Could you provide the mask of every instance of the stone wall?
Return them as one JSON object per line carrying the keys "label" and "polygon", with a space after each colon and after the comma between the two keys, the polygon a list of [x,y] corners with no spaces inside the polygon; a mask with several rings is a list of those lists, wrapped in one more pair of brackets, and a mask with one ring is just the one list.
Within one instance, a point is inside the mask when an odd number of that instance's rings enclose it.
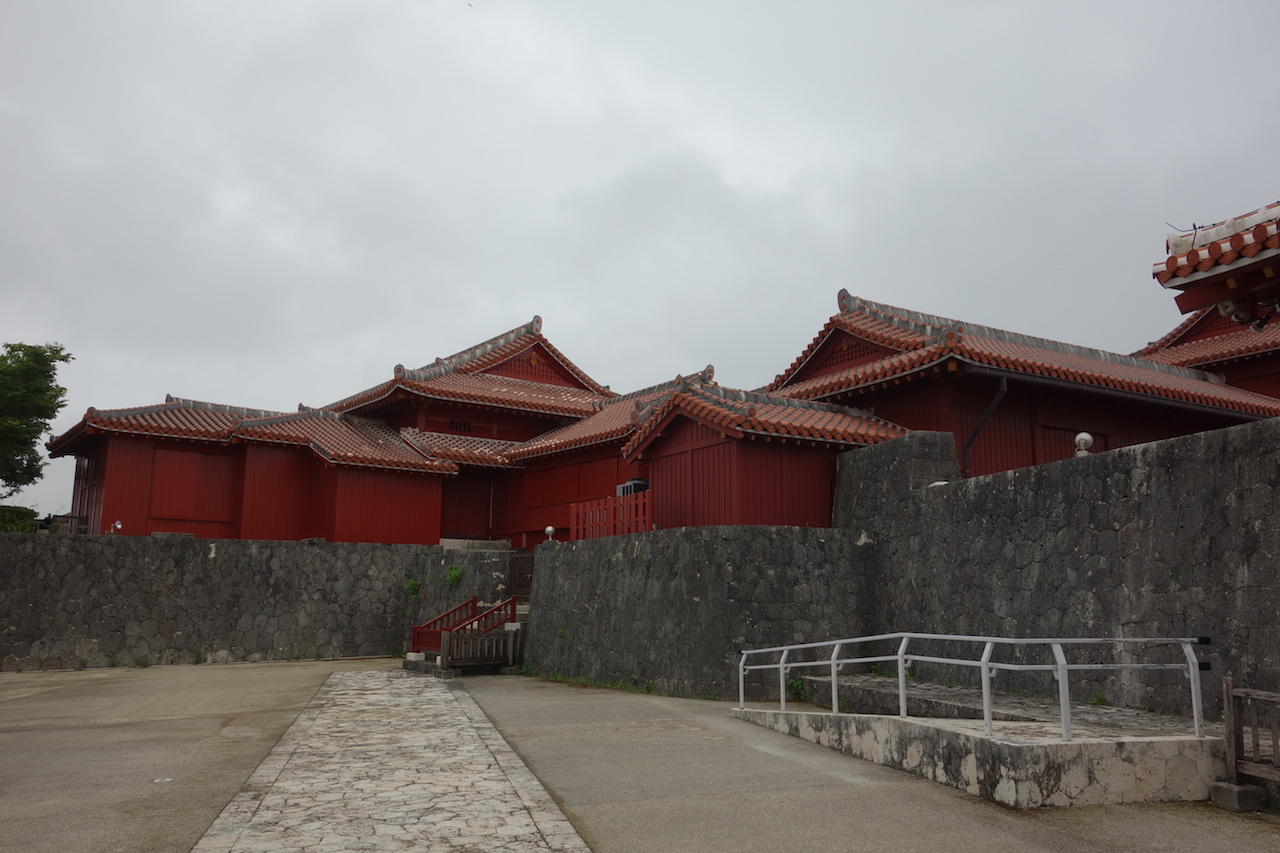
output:
{"label": "stone wall", "polygon": [[[675,694],[733,696],[738,649],[904,630],[1009,636],[1211,636],[1204,694],[1210,715],[1220,713],[1220,677],[1228,672],[1259,690],[1280,690],[1280,593],[1277,579],[1280,527],[1272,523],[1280,471],[1280,419],[960,481],[950,435],[920,433],[841,456],[832,529],[725,527],[674,530],[588,541],[547,543],[538,548],[525,662],[530,668],[599,681],[641,683]],[[0,662],[6,669],[400,653],[408,624],[424,621],[471,595],[494,602],[506,596],[508,552],[408,546],[17,534],[0,534]],[[1072,680],[1078,698],[1185,713],[1189,695],[1177,673],[1128,673],[1116,678]],[[1052,681],[1001,675],[997,686],[1052,692]],[[448,587],[446,568],[460,567],[461,582]],[[415,602],[405,586],[423,580]]]}
{"label": "stone wall", "polygon": [[[179,536],[151,538],[0,533],[0,669],[15,670],[385,655],[402,653],[408,626],[434,616],[473,595],[492,602],[505,595],[507,553],[415,546],[293,542],[202,540]],[[445,570],[452,564],[462,569],[460,580],[451,588]],[[416,600],[407,585],[412,580],[421,581]]]}
{"label": "stone wall", "polygon": [[[543,545],[538,550],[527,661],[532,668],[601,681],[652,681],[656,688],[679,693],[733,696],[736,649],[898,631],[1008,636],[1211,636],[1213,644],[1197,650],[1212,666],[1202,691],[1210,716],[1220,714],[1221,675],[1231,672],[1258,689],[1280,690],[1280,611],[1276,559],[1280,551],[1280,527],[1272,523],[1275,487],[1280,479],[1280,421],[1267,421],[985,477],[959,480],[952,436],[922,432],[841,457],[832,530],[725,528],[674,530],[613,539]],[[1129,670],[1114,678],[1072,676],[1075,698],[1188,714],[1186,678],[1175,672]],[[1051,677],[1001,674],[996,687],[1052,693]],[[1074,659],[1127,660],[1126,652],[1107,648]],[[925,676],[967,677],[935,669]],[[1182,660],[1176,651],[1162,660]]]}
{"label": "stone wall", "polygon": [[[1258,689],[1280,690],[1280,588],[1276,559],[1280,552],[1280,529],[1273,523],[1275,487],[1280,483],[1280,421],[1272,420],[957,482],[940,463],[933,471],[922,459],[944,460],[952,437],[925,433],[842,457],[834,521],[868,543],[875,568],[862,609],[866,621],[880,629],[1026,637],[1114,636],[1119,637],[1208,636],[1213,644],[1196,650],[1213,668],[1204,675],[1204,695],[1211,714],[1221,713],[1221,677],[1230,672]],[[1079,700],[1099,694],[1109,703],[1187,713],[1190,705],[1183,676],[1130,670],[1115,678],[1071,680]],[[1008,683],[1030,689],[1055,688],[1003,675]]]}
{"label": "stone wall", "polygon": [[532,669],[611,683],[621,681],[680,695],[735,696],[738,649],[861,634],[869,629],[854,604],[867,598],[864,549],[848,531],[757,526],[693,528],[584,541],[544,543],[537,550],[525,664]]}

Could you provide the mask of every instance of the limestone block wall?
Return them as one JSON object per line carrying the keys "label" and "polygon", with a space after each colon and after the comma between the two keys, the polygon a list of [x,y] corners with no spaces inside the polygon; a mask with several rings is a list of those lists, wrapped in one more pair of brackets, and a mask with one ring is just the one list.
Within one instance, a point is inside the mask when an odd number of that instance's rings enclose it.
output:
{"label": "limestone block wall", "polygon": [[[301,542],[202,540],[191,538],[0,534],[0,668],[17,670],[384,655],[402,653],[408,625],[439,613],[473,594],[491,602],[504,594],[506,576],[494,577],[499,564],[490,551],[447,551],[438,547]],[[446,579],[446,566],[459,565],[462,577],[450,588]],[[415,601],[406,585],[413,579],[422,581]]]}
{"label": "limestone block wall", "polygon": [[691,528],[585,541],[544,543],[537,548],[525,664],[532,669],[600,681],[650,685],[657,691],[686,695],[737,696],[736,669],[739,649],[859,634],[869,629],[855,605],[867,597],[863,548],[848,531],[759,526]]}
{"label": "limestone block wall", "polygon": [[[1197,651],[1213,668],[1204,675],[1204,701],[1210,718],[1221,714],[1220,678],[1229,671],[1262,690],[1280,690],[1280,527],[1272,522],[1280,476],[1280,421],[1273,420],[969,480],[959,480],[952,435],[920,433],[841,456],[832,530],[758,527],[686,529],[538,547],[527,663],[532,668],[600,681],[636,681],[677,693],[733,696],[737,649],[899,631],[1029,637],[1118,636],[1211,636],[1213,643]],[[1129,670],[1113,676],[1072,675],[1074,698],[1189,715],[1191,696],[1181,673]],[[1057,688],[1047,675],[1020,676],[999,674],[996,688],[1051,693]],[[1094,654],[1073,652],[1073,661],[1137,661],[1124,649],[1107,647]],[[968,676],[921,666],[920,675],[946,678]],[[1172,649],[1157,660],[1178,663],[1181,652]]]}
{"label": "limestone block wall", "polygon": [[[1228,672],[1261,689],[1280,690],[1280,528],[1274,523],[1276,486],[1280,484],[1280,421],[1271,420],[968,480],[957,480],[945,455],[952,437],[922,433],[842,457],[834,520],[867,544],[872,570],[860,610],[875,629],[1021,637],[1122,636],[1211,636],[1213,643],[1197,651],[1213,668],[1204,674],[1206,708],[1213,717],[1221,713],[1221,677]],[[1072,680],[1078,701],[1098,695],[1109,703],[1189,714],[1189,694],[1181,674],[1129,671],[1115,677]],[[1005,687],[1052,691],[1052,683],[1001,675]],[[1098,659],[1129,659],[1124,651],[1103,649]]]}

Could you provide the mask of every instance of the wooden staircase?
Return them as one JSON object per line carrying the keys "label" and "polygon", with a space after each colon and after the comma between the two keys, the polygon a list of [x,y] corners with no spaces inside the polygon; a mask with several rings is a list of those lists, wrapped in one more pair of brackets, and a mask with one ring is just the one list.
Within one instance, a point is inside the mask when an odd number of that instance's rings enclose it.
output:
{"label": "wooden staircase", "polygon": [[[517,598],[513,596],[481,612],[477,598],[473,598],[413,629],[411,635],[411,654],[404,664],[406,668],[433,673],[440,677],[455,677],[465,667],[498,666],[513,672],[517,670],[522,650]],[[423,655],[423,660],[415,660],[419,654]]]}

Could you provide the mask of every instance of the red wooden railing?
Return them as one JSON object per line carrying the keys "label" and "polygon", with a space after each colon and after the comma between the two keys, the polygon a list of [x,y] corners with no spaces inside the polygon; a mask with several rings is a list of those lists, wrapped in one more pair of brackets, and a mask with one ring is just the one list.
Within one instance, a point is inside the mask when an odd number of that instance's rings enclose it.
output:
{"label": "red wooden railing", "polygon": [[650,491],[571,504],[570,540],[581,540],[649,531],[653,529],[651,511]]}
{"label": "red wooden railing", "polygon": [[499,664],[514,665],[517,655],[518,631],[494,631],[502,625],[517,622],[517,602],[514,596],[442,633],[440,652],[440,669],[448,670],[456,666],[471,665]]}
{"label": "red wooden railing", "polygon": [[512,596],[487,610],[459,623],[449,630],[454,634],[486,634],[505,623],[517,621],[516,598]]}
{"label": "red wooden railing", "polygon": [[441,650],[441,637],[444,632],[452,630],[476,617],[478,608],[478,598],[474,596],[461,604],[421,625],[413,627],[411,634],[411,650],[415,652],[430,652],[438,654]]}

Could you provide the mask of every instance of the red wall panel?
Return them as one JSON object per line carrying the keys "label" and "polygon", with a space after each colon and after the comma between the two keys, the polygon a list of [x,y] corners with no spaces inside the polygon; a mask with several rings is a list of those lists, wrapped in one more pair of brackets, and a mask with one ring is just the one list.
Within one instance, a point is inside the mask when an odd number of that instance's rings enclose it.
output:
{"label": "red wall panel", "polygon": [[485,469],[465,469],[458,475],[442,481],[441,536],[447,538],[486,538],[489,534],[496,496],[495,472]]}
{"label": "red wall panel", "polygon": [[567,535],[572,504],[615,495],[617,486],[629,479],[645,477],[649,471],[645,463],[625,463],[619,455],[619,446],[613,443],[531,462],[529,469],[508,471],[496,482],[495,507],[505,507],[505,511],[495,509],[495,520],[488,536],[495,538],[508,538],[519,547],[528,547],[545,540],[545,527],[552,526],[558,531],[557,536]]}
{"label": "red wall panel", "polygon": [[829,527],[836,451],[746,438],[733,440],[699,423],[681,417],[646,452],[650,462],[654,524],[660,529],[693,526],[748,524],[770,524]]}
{"label": "red wall panel", "polygon": [[831,521],[832,499],[837,451],[744,439],[735,443],[740,467],[734,524],[771,524],[829,528]]}
{"label": "red wall panel", "polygon": [[323,536],[314,505],[315,476],[323,463],[307,448],[287,447],[250,444],[245,447],[241,525],[241,537],[249,539],[293,540]]}
{"label": "red wall panel", "polygon": [[437,544],[440,537],[441,509],[441,480],[437,476],[341,467],[329,468],[333,513],[332,528],[327,538],[337,541],[429,544]]}
{"label": "red wall panel", "polygon": [[659,529],[690,526],[734,524],[734,473],[733,440],[722,438],[720,433],[690,419],[677,418],[645,452],[650,464],[654,524]]}
{"label": "red wall panel", "polygon": [[150,504],[154,443],[146,439],[112,435],[106,438],[104,489],[102,512],[98,528],[90,532],[103,533],[118,520],[122,526],[120,532],[126,535],[146,535],[150,533],[148,514]]}

